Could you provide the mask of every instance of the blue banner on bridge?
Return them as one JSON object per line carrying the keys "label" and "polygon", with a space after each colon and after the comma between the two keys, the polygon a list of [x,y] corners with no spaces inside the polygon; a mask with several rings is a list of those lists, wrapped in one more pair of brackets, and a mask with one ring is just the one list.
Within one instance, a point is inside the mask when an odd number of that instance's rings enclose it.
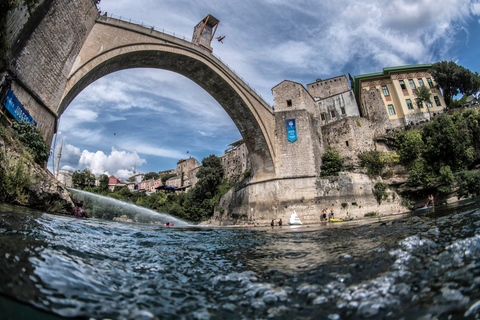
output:
{"label": "blue banner on bridge", "polygon": [[18,100],[17,98],[11,90],[8,90],[4,105],[6,109],[10,112],[15,119],[29,123],[36,127],[37,123],[35,121],[23,106]]}
{"label": "blue banner on bridge", "polygon": [[297,139],[296,123],[295,119],[286,119],[287,131],[287,139],[292,142],[296,141]]}

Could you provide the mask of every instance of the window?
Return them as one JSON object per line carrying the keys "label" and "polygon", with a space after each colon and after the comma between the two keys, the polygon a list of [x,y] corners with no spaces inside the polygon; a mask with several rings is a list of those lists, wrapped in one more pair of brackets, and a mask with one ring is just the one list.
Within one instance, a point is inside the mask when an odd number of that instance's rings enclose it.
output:
{"label": "window", "polygon": [[389,92],[387,87],[388,86],[384,85],[382,87],[383,92],[385,96],[389,96]]}
{"label": "window", "polygon": [[290,107],[292,106],[292,100],[287,100],[287,106]]}
{"label": "window", "polygon": [[334,118],[335,118],[335,112],[333,109],[331,112],[331,117]]}
{"label": "window", "polygon": [[417,79],[418,82],[420,87],[423,86],[424,86],[424,84],[423,79]]}
{"label": "window", "polygon": [[395,113],[394,106],[390,104],[391,105],[388,105],[389,114],[391,115],[395,115]]}
{"label": "window", "polygon": [[422,109],[423,107],[423,103],[420,99],[416,99],[417,107],[418,105],[419,109]]}
{"label": "window", "polygon": [[325,121],[326,117],[326,114],[325,113],[321,113],[321,120],[324,121]]}
{"label": "window", "polygon": [[437,106],[441,106],[441,103],[439,98],[437,97],[439,96],[434,96],[434,99]]}
{"label": "window", "polygon": [[432,108],[433,106],[430,102],[426,102],[428,108]]}
{"label": "window", "polygon": [[416,89],[415,83],[414,83],[413,79],[409,79],[408,81],[409,81],[410,86],[412,90]]}
{"label": "window", "polygon": [[400,80],[399,82],[402,89],[403,90],[407,90],[405,84],[403,80]]}
{"label": "window", "polygon": [[434,86],[434,85],[431,78],[427,78],[427,82],[428,82],[430,88],[433,88]]}
{"label": "window", "polygon": [[406,99],[406,102],[409,110],[413,110],[413,108],[414,110],[413,105],[410,99]]}
{"label": "window", "polygon": [[344,114],[345,116],[346,112],[344,107],[341,107],[341,112],[343,116]]}

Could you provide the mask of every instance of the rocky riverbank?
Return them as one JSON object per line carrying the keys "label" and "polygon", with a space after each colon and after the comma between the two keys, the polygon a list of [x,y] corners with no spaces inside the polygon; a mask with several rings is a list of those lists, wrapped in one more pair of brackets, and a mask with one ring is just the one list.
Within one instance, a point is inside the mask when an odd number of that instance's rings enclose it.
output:
{"label": "rocky riverbank", "polygon": [[17,133],[9,126],[4,123],[0,123],[0,156],[1,160],[0,165],[0,202],[12,203],[50,212],[65,214],[70,214],[73,207],[73,203],[65,186],[54,178],[53,174],[45,168],[35,163],[34,158],[20,141]]}

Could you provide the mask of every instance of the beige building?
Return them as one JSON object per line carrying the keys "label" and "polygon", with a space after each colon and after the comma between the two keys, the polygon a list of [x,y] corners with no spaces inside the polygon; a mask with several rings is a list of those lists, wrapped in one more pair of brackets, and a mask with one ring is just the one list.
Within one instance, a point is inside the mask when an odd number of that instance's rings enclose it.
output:
{"label": "beige building", "polygon": [[245,172],[251,170],[250,159],[246,146],[243,140],[243,138],[228,145],[230,148],[226,150],[224,155],[219,156],[224,170],[224,178],[230,179],[231,178],[237,178],[242,179]]}
{"label": "beige building", "polygon": [[72,187],[73,185],[72,179],[73,175],[73,173],[74,172],[62,169],[58,171],[57,180],[61,182],[67,187]]}
{"label": "beige building", "polygon": [[173,186],[178,189],[187,191],[190,188],[197,182],[196,173],[200,167],[200,163],[194,158],[190,157],[191,158],[179,160],[177,164],[177,168],[176,172],[177,176],[171,178],[166,181],[166,186]]}
{"label": "beige building", "polygon": [[[432,65],[430,64],[424,64],[422,65],[412,65],[384,68],[382,72],[360,75],[355,76],[355,95],[363,117],[373,120],[378,120],[382,118],[379,112],[385,114],[390,123],[390,128],[396,128],[418,123],[431,119],[434,114],[441,113],[446,106],[442,95],[439,89],[435,88],[436,82],[428,72]],[[417,88],[423,85],[430,89],[432,95],[431,104],[427,105],[417,102],[417,98],[413,91]]]}

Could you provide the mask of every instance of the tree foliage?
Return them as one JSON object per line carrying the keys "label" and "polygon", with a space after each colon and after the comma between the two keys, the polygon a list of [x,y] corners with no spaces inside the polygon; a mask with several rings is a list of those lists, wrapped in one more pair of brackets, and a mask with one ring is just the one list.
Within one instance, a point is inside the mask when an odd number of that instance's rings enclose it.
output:
{"label": "tree foliage", "polygon": [[40,165],[43,166],[48,159],[50,155],[50,148],[48,144],[44,141],[43,137],[40,132],[39,132],[28,123],[16,120],[13,120],[12,124],[12,128],[18,133],[18,138],[25,146],[29,152],[33,157],[35,162]]}
{"label": "tree foliage", "polygon": [[477,176],[463,169],[473,168],[480,164],[480,113],[474,109],[469,109],[461,113],[445,114],[438,115],[429,122],[423,125],[421,131],[408,131],[397,133],[395,136],[401,163],[408,169],[409,174],[407,185],[411,187],[435,188],[439,193],[450,193],[456,183],[460,189],[459,196],[476,195],[478,192],[475,186]]}
{"label": "tree foliage", "polygon": [[99,177],[99,186],[100,191],[106,191],[108,188],[109,181],[109,177],[105,174],[101,174]]}
{"label": "tree foliage", "polygon": [[339,172],[343,170],[344,159],[338,150],[330,146],[327,146],[327,150],[322,156],[321,177],[333,176],[337,176]]}
{"label": "tree foliage", "polygon": [[399,158],[400,163],[408,167],[408,166],[420,156],[424,147],[424,143],[421,135],[419,131],[415,130],[411,131],[405,131],[397,132],[395,135],[396,142],[399,148],[398,150]]}
{"label": "tree foliage", "polygon": [[79,170],[75,171],[72,176],[72,182],[74,186],[77,186],[82,188],[82,189],[86,187],[87,186],[91,186],[95,184],[95,177],[89,170],[85,169],[81,171]]}
{"label": "tree foliage", "polygon": [[429,71],[437,83],[438,87],[442,89],[443,95],[447,106],[451,105],[454,96],[460,93],[470,95],[479,91],[480,87],[480,78],[477,72],[473,73],[470,70],[458,65],[452,61],[441,61],[443,62],[434,63]]}
{"label": "tree foliage", "polygon": [[198,171],[196,176],[199,179],[195,186],[189,191],[185,202],[188,218],[195,221],[200,221],[209,217],[213,214],[214,206],[216,204],[211,201],[215,196],[217,192],[217,188],[221,185],[224,173],[220,158],[219,158],[214,155],[210,155],[210,156],[202,160],[202,166]]}
{"label": "tree foliage", "polygon": [[[427,103],[431,105],[432,103],[431,99],[432,95],[432,94],[429,88],[428,88],[424,85],[414,88],[413,92],[416,97],[417,106],[420,108],[424,104],[426,105]],[[426,106],[427,108],[428,110],[428,106]]]}
{"label": "tree foliage", "polygon": [[145,174],[142,181],[153,180],[151,179],[155,180],[158,180],[159,178],[159,174],[155,172],[150,172]]}

